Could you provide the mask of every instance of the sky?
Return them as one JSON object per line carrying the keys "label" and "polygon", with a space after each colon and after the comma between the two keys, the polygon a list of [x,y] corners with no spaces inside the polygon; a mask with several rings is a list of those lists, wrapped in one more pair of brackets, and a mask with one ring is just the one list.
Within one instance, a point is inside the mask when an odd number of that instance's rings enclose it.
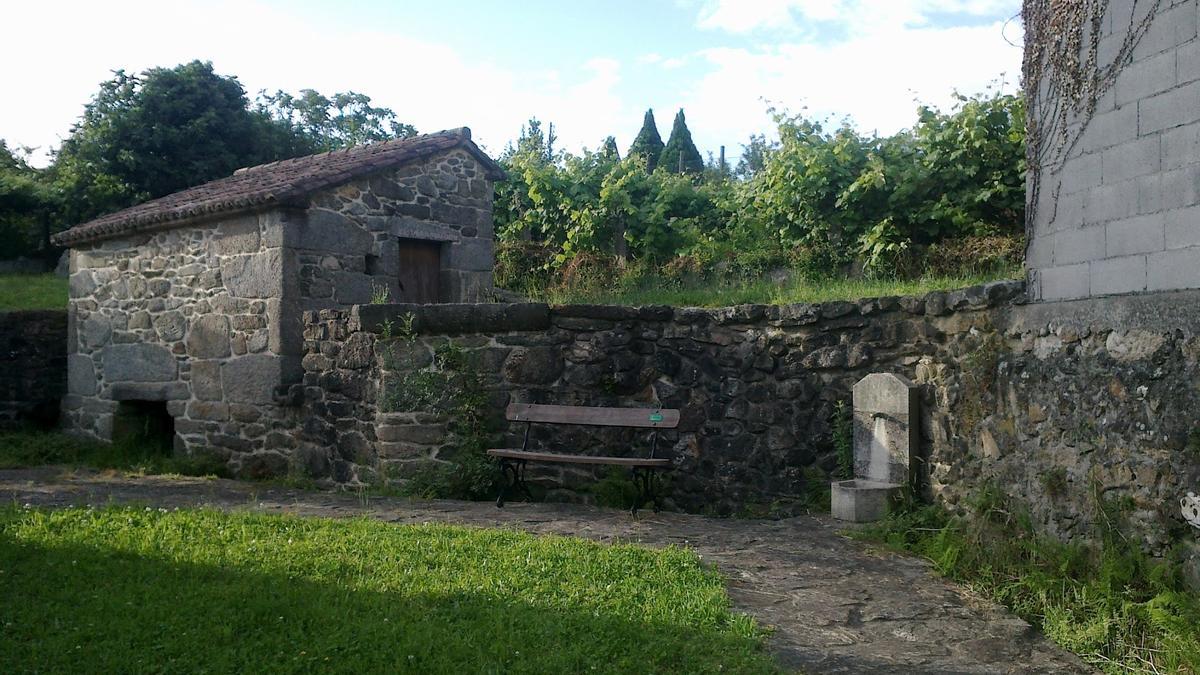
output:
{"label": "sky", "polygon": [[476,141],[497,156],[532,116],[554,124],[561,149],[596,148],[611,133],[623,153],[640,127],[644,110],[652,107],[665,142],[675,113],[682,107],[700,152],[717,154],[723,144],[732,160],[752,133],[771,133],[770,107],[837,123],[846,118],[865,133],[891,134],[914,123],[917,101],[948,108],[953,92],[978,93],[990,86],[1017,90],[1021,58],[1020,0],[428,0],[413,2],[394,0],[215,0],[208,2],[125,0],[66,2],[11,2],[0,11],[5,29],[0,52],[0,135],[11,146],[37,147],[31,161],[44,166],[102,82],[117,68],[132,72],[199,59],[212,62],[217,73],[237,76],[251,98],[259,91],[314,89],[326,94],[351,90],[366,94],[424,132],[469,125]]}

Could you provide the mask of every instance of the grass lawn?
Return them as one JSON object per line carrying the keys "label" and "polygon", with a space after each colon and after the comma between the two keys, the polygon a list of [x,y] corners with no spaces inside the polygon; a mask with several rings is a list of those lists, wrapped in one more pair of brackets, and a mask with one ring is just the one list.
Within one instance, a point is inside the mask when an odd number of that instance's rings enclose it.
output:
{"label": "grass lawn", "polygon": [[43,309],[66,309],[68,296],[68,281],[49,273],[47,274],[8,274],[0,275],[0,311]]}
{"label": "grass lawn", "polygon": [[194,510],[173,511],[118,507],[52,510],[13,507],[0,507],[0,660],[6,672],[297,672],[302,671],[452,673],[513,672],[775,672],[760,631],[748,617],[731,613],[721,578],[688,550],[600,544],[577,539],[437,525],[397,526],[366,519],[332,520]]}
{"label": "grass lawn", "polygon": [[548,290],[535,299],[561,304],[670,305],[674,306],[715,307],[743,304],[783,304],[824,302],[886,296],[921,295],[936,290],[950,290],[1018,276],[1017,270],[1002,274],[982,276],[927,277],[910,281],[894,280],[835,279],[817,281],[797,280],[781,283],[764,280],[742,283],[712,283],[701,285],[680,285],[658,280],[641,280],[635,283],[609,287],[573,289],[554,288]]}

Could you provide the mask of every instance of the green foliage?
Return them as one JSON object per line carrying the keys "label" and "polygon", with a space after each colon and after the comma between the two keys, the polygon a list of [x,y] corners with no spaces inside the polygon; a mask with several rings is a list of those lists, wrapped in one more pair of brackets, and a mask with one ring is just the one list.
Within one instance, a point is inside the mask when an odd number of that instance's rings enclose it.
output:
{"label": "green foliage", "polygon": [[1068,481],[1067,470],[1063,467],[1056,466],[1047,470],[1041,475],[1040,479],[1045,490],[1048,496],[1055,498],[1063,496],[1066,492],[1068,487]]}
{"label": "green foliage", "polygon": [[645,114],[643,124],[628,151],[627,156],[639,156],[643,158],[647,170],[652,172],[656,167],[664,148],[664,144],[658,131],[652,109],[648,109]]}
{"label": "green foliage", "polygon": [[372,292],[369,304],[376,304],[374,305],[386,304],[390,302],[390,290],[386,284],[377,284],[372,281]]}
{"label": "green foliage", "polygon": [[397,372],[396,349],[425,348],[416,342],[413,327],[414,316],[409,314],[402,323],[397,340],[383,348],[385,367],[392,372],[385,375],[383,399],[384,410],[392,411],[437,413],[445,418],[454,443],[453,455],[448,462],[431,463],[410,475],[403,487],[403,493],[426,498],[486,499],[494,496],[497,477],[495,465],[486,455],[486,450],[495,435],[492,418],[487,414],[489,400],[475,356],[451,342],[442,343],[435,351],[432,365],[426,369]]}
{"label": "green foliage", "polygon": [[1147,557],[1134,541],[1122,535],[1122,505],[1098,496],[1097,548],[1063,544],[1035,533],[1030,519],[1020,506],[1009,502],[998,488],[985,489],[972,500],[973,518],[951,516],[936,506],[915,506],[897,511],[880,523],[851,534],[930,558],[939,572],[993,598],[1043,630],[1048,637],[1105,672],[1196,672],[1200,667],[1200,597],[1184,588],[1177,564],[1170,559],[1157,560]]}
{"label": "green foliage", "polygon": [[854,477],[853,438],[853,407],[843,400],[835,402],[832,424],[833,443],[837,460],[837,470],[834,477],[838,479],[849,479]]}
{"label": "green foliage", "polygon": [[399,121],[394,111],[388,108],[372,106],[370,96],[354,92],[337,93],[328,97],[312,89],[302,89],[297,96],[281,91],[271,94],[260,92],[256,104],[257,113],[283,125],[293,138],[313,152],[321,152],[377,142],[410,137],[417,133],[413,126]]}
{"label": "green foliage", "polygon": [[272,123],[267,117],[251,113],[243,88],[236,78],[216,75],[210,63],[195,61],[172,68],[154,68],[136,76],[119,69],[103,84],[55,156],[52,172],[56,187],[63,195],[64,220],[73,223],[232,173],[236,168],[303,153],[300,147],[272,147],[269,142],[280,138],[264,130]]}
{"label": "green foliage", "polygon": [[660,152],[658,165],[663,167],[667,171],[679,174],[700,174],[704,169],[704,162],[692,139],[690,131],[687,127],[684,112],[681,108],[674,119],[671,133],[667,142]]}
{"label": "green foliage", "polygon": [[623,470],[618,467],[607,467],[602,478],[591,484],[589,489],[593,494],[598,505],[611,508],[628,509],[632,507],[637,497],[637,488],[630,478],[628,470]]}
{"label": "green foliage", "polygon": [[434,673],[532,672],[775,672],[762,632],[749,617],[732,613],[721,576],[687,549],[597,543],[575,538],[534,536],[509,530],[427,525],[399,526],[367,519],[324,519],[201,510],[120,507],[50,510],[0,507],[0,565],[6,582],[0,585],[0,660],[9,672],[143,672],[147,671],[272,672],[316,671]]}
{"label": "green foliage", "polygon": [[228,469],[219,458],[209,455],[184,456],[174,454],[154,444],[136,438],[114,443],[103,443],[78,439],[56,432],[35,432],[17,431],[0,433],[0,468],[15,468],[54,465],[82,466],[100,469],[115,469],[144,474],[171,474],[228,477]]}
{"label": "green foliage", "polygon": [[0,312],[16,310],[57,309],[66,310],[68,295],[68,281],[51,273],[34,275],[24,274],[12,274],[0,275]]}
{"label": "green foliage", "polygon": [[[641,149],[654,136],[652,116],[624,161],[609,149],[575,155],[552,152],[553,140],[534,119],[523,129],[522,140],[503,158],[510,180],[497,186],[496,223],[500,239],[511,247],[501,250],[501,284],[529,295],[557,293],[584,269],[603,270],[609,286],[637,284],[654,267],[673,285],[757,282],[781,270],[810,281],[859,273],[875,279],[910,279],[925,276],[975,276],[1000,279],[1018,273],[1023,257],[1023,173],[1024,103],[1019,97],[989,92],[973,98],[961,97],[948,113],[922,107],[913,129],[888,138],[867,137],[846,126],[828,132],[821,123],[798,116],[775,114],[779,142],[753,136],[734,179],[726,171],[705,170],[696,151],[682,175],[664,159],[655,171],[654,152]],[[678,117],[672,147],[691,145],[682,116]]]}
{"label": "green foliage", "polygon": [[[531,298],[554,303],[572,304],[661,305],[684,307],[720,307],[741,304],[789,304],[903,295],[923,295],[932,291],[957,289],[1011,276],[960,276],[926,277],[910,280],[878,279],[820,279],[813,281],[797,276],[782,281],[760,278],[753,281],[700,274],[693,280],[667,273],[673,268],[658,272],[644,266],[632,266],[622,274],[606,274],[600,271],[565,278],[563,283],[529,293]],[[612,267],[597,267],[590,269],[601,270]]]}
{"label": "green foliage", "polygon": [[50,188],[43,172],[29,165],[27,159],[28,149],[11,150],[4,141],[0,138],[0,259],[9,259],[19,257],[31,257],[39,254],[47,256],[51,250],[48,242],[50,217],[57,205],[56,197]]}

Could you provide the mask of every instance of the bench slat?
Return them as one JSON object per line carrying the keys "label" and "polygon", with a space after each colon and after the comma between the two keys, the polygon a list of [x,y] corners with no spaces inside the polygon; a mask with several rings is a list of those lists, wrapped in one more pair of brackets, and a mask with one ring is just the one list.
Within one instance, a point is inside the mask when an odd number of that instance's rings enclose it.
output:
{"label": "bench slat", "polygon": [[491,456],[534,461],[587,464],[602,464],[624,466],[657,467],[667,468],[670,464],[670,460],[661,458],[657,459],[621,457],[576,455],[533,451],[524,451],[516,449],[488,449],[487,454]]}
{"label": "bench slat", "polygon": [[649,428],[676,428],[679,423],[680,415],[678,410],[662,408],[616,408],[531,404],[515,403],[509,405],[506,411],[506,418],[510,421],[597,426],[607,426]]}

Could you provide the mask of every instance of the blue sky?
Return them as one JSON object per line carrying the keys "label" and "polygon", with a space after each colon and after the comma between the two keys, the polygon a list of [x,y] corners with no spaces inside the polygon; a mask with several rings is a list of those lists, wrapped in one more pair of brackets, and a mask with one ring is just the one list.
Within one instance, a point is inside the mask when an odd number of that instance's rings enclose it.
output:
{"label": "blue sky", "polygon": [[4,11],[21,30],[7,32],[0,51],[0,86],[37,105],[0,107],[0,136],[13,144],[39,146],[39,157],[59,143],[100,81],[117,67],[132,71],[199,58],[212,61],[220,73],[237,75],[248,90],[315,88],[326,93],[348,90],[364,92],[425,132],[467,124],[494,154],[519,133],[521,123],[532,115],[555,123],[563,149],[594,147],[608,134],[615,135],[622,150],[631,142],[645,109],[653,106],[664,138],[676,110],[683,107],[700,150],[716,153],[722,143],[734,157],[751,133],[770,132],[769,105],[822,118],[849,118],[863,130],[889,134],[913,122],[916,99],[945,106],[955,89],[972,93],[1003,79],[1010,91],[1017,86],[1021,58],[1019,0],[687,0],[584,2],[449,0],[438,2],[223,0],[208,2],[116,0],[102,3],[27,2]]}

